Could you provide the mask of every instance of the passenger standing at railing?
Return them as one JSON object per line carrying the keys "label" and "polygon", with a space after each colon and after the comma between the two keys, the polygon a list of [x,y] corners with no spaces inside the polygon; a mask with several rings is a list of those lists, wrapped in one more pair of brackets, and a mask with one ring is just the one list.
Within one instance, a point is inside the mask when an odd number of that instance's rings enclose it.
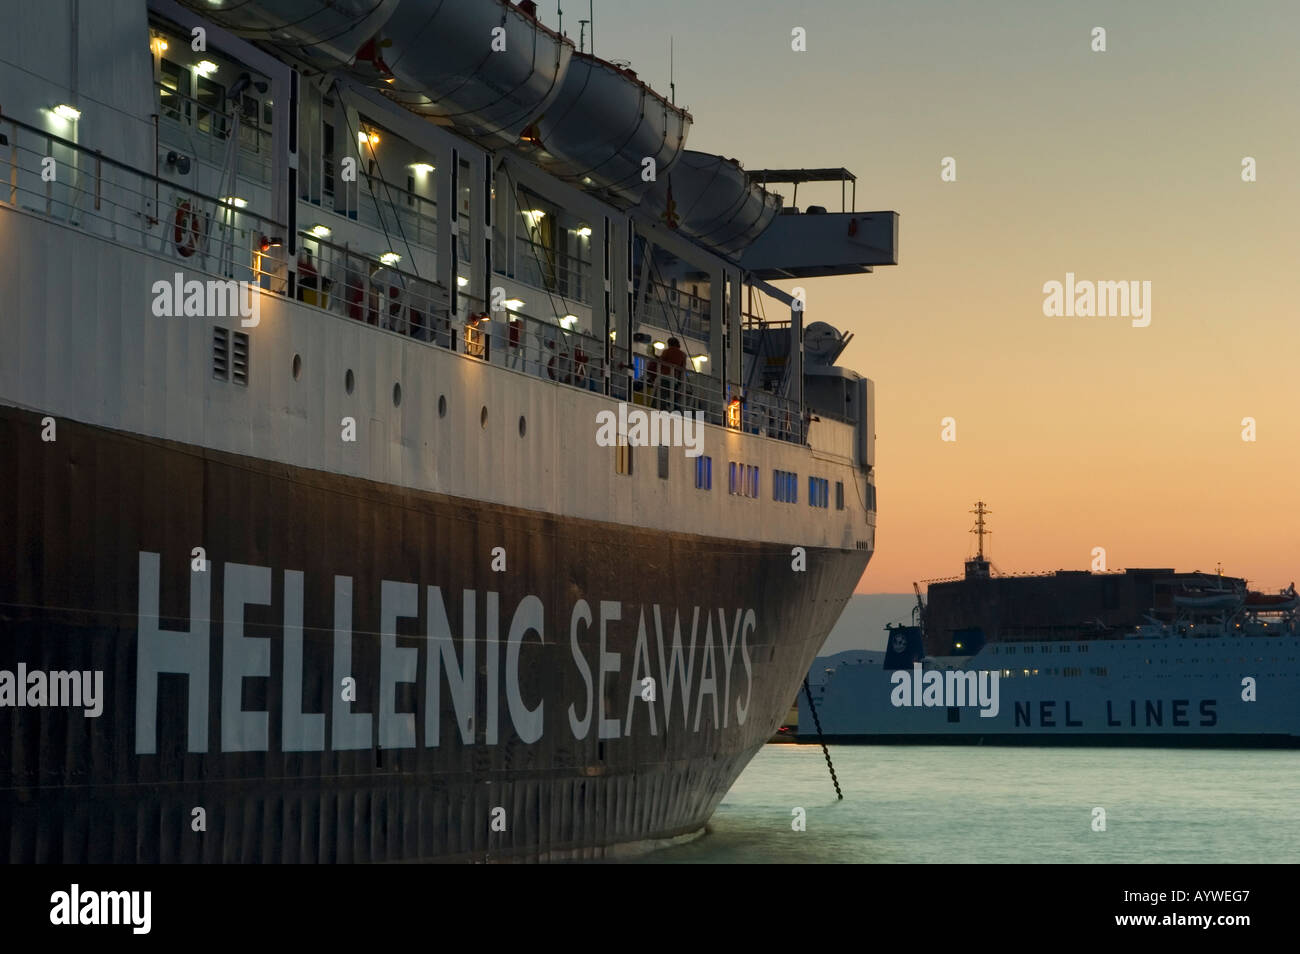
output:
{"label": "passenger standing at railing", "polygon": [[670,337],[666,347],[660,356],[659,363],[660,385],[667,390],[669,410],[680,410],[680,399],[684,381],[687,356],[680,346],[680,341],[674,337]]}

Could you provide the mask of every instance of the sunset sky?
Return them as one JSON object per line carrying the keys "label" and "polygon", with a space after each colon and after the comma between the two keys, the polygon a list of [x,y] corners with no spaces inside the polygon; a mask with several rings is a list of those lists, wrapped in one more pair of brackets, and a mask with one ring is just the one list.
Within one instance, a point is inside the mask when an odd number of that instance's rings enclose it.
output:
{"label": "sunset sky", "polygon": [[[659,0],[655,3],[596,0],[596,54],[630,61],[643,79],[667,93],[669,36],[675,41],[677,102],[689,106],[695,120],[688,147],[738,157],[748,168],[845,166],[858,175],[858,209],[900,212],[900,265],[866,276],[808,281],[808,316],[856,333],[841,361],[877,381],[878,551],[858,591],[899,593],[916,580],[957,574],[973,547],[971,507],[980,498],[992,508],[992,560],[1003,572],[1089,567],[1093,547],[1105,547],[1108,566],[1216,567],[1272,590],[1300,577],[1300,262],[1300,57],[1300,3],[1120,2],[875,3],[858,0]],[[1152,282],[1150,327],[1134,328],[1128,318],[1045,318],[1043,285],[1069,272],[1079,280]],[[566,31],[574,37],[587,3],[564,5]],[[838,211],[838,186],[833,193],[798,195]],[[808,52],[790,51],[791,29],[806,28]],[[939,180],[944,156],[957,159],[957,182]],[[957,441],[941,441],[941,418],[956,418]],[[1242,159],[1255,157],[1258,182],[1242,182]],[[1092,30],[1105,27],[1107,52],[1092,52]],[[1257,421],[1257,441],[1242,441],[1244,417]],[[555,0],[543,0],[539,12],[554,26]]]}

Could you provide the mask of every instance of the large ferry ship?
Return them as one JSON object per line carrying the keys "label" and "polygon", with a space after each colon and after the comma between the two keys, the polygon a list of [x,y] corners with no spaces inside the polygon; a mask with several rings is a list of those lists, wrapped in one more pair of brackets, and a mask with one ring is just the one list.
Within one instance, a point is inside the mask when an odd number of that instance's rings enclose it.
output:
{"label": "large ferry ship", "polygon": [[535,4],[487,0],[74,0],[6,6],[0,14],[0,532],[0,832],[6,862],[371,861],[585,858],[694,835],[777,723],[873,554],[875,519],[873,382],[835,363],[850,335],[806,318],[804,290],[771,283],[864,273],[896,261],[897,214],[789,207],[767,186],[856,182],[845,169],[745,170],[733,159],[686,150],[691,114],[641,81],[627,64],[599,58],[540,20]]}
{"label": "large ferry ship", "polygon": [[843,742],[936,744],[940,743],[1300,747],[1300,601],[1294,583],[1276,593],[1252,592],[1243,578],[1162,568],[1129,569],[1119,572],[1061,571],[1048,574],[996,575],[984,551],[987,511],[981,501],[976,507],[979,548],[961,578],[930,583],[925,603],[919,598],[911,625],[890,624],[884,651],[851,650],[815,659],[798,712],[799,739],[814,739],[817,722],[825,737]]}

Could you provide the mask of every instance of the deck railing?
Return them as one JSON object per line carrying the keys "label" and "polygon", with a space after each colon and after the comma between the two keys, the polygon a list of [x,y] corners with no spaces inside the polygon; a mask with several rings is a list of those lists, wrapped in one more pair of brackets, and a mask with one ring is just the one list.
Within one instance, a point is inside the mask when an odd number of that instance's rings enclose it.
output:
{"label": "deck railing", "polygon": [[171,258],[189,268],[255,284],[282,295],[288,288],[282,248],[285,232],[281,224],[226,199],[208,195],[132,167],[63,138],[8,117],[0,116],[0,168],[8,171],[0,195],[11,206],[27,210],[109,240]]}
{"label": "deck railing", "polygon": [[[485,302],[459,292],[454,312],[444,285],[302,231],[294,297],[303,304],[524,373],[655,409],[701,412],[705,420],[720,426],[728,423],[728,405],[741,395],[710,375],[667,363],[651,353],[639,354],[565,324],[572,323],[505,311],[489,313]],[[176,266],[247,282],[284,296],[289,291],[282,224],[230,202],[191,190],[5,116],[0,118],[0,201],[100,237],[174,260]],[[741,430],[802,444],[807,424],[796,403],[774,394],[752,390],[742,401]],[[42,175],[52,157],[58,171],[53,179]]]}

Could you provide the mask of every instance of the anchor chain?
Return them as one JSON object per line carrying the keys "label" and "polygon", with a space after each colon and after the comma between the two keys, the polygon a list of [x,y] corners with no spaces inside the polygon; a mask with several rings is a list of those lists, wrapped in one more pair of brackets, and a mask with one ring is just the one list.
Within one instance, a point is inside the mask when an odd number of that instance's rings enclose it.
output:
{"label": "anchor chain", "polygon": [[808,680],[805,676],[803,684],[804,693],[807,699],[817,733],[836,793],[838,800],[844,800],[827,746],[824,741],[820,722],[810,690]]}

